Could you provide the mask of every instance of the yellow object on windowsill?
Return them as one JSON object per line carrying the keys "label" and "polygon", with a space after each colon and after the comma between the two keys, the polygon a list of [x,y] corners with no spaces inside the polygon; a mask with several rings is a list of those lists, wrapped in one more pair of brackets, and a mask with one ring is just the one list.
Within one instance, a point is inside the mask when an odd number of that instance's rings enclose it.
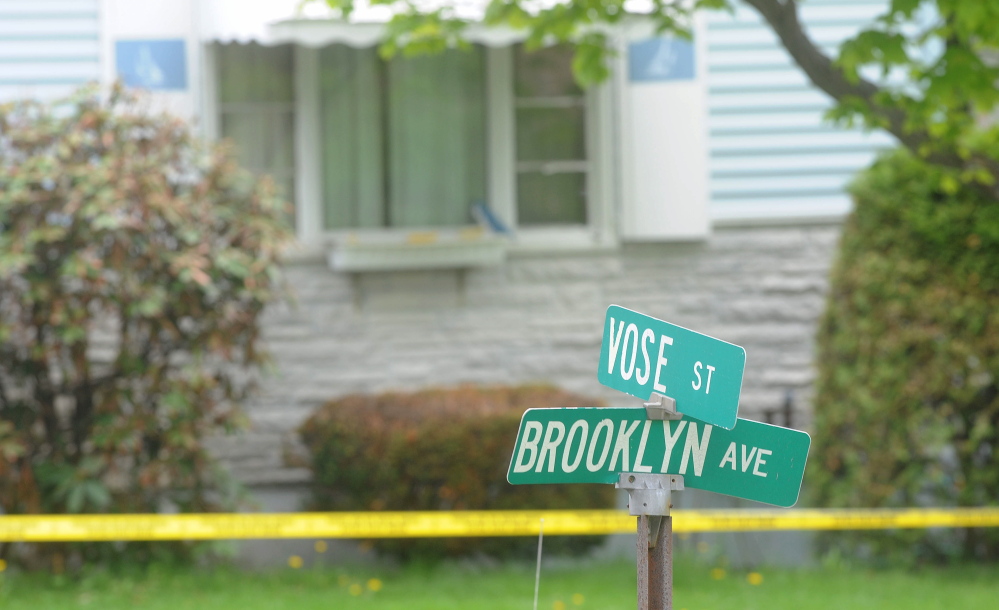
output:
{"label": "yellow object on windowsill", "polygon": [[456,269],[497,265],[505,260],[509,238],[487,231],[478,225],[445,229],[382,230],[354,231],[331,235],[327,245],[327,258],[330,268],[335,271],[352,272],[439,269]]}

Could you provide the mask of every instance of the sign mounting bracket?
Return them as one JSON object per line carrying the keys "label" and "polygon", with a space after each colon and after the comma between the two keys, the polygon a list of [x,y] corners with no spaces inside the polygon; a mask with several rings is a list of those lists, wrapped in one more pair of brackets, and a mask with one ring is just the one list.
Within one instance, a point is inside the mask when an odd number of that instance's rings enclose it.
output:
{"label": "sign mounting bracket", "polygon": [[677,411],[676,404],[676,400],[670,397],[656,393],[653,393],[650,398],[650,402],[644,403],[648,419],[653,420],[661,420],[670,421],[682,419],[682,414]]}
{"label": "sign mounting bracket", "polygon": [[660,526],[663,517],[669,517],[672,506],[671,491],[684,490],[684,477],[679,475],[657,475],[642,473],[621,473],[615,487],[627,490],[629,495],[629,514],[633,516],[648,517],[649,529],[648,548],[654,548],[657,543]]}

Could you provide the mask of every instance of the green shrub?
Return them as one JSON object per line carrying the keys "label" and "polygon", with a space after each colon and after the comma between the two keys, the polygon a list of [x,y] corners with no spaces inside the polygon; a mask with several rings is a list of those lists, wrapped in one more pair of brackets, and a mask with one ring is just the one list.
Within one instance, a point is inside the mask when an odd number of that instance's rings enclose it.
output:
{"label": "green shrub", "polygon": [[[615,495],[612,485],[511,485],[505,480],[522,413],[528,408],[595,406],[595,401],[549,387],[480,388],[467,386],[450,389],[432,389],[409,394],[353,395],[327,403],[303,424],[300,434],[310,451],[313,474],[312,508],[320,510],[409,510],[567,509],[612,508]],[[482,553],[500,556],[525,552],[536,547],[536,540],[500,538],[466,539],[383,541],[376,544],[381,551],[403,557],[437,557]],[[558,537],[545,544],[547,551],[581,552],[603,540],[598,537]]]}
{"label": "green shrub", "polygon": [[[56,105],[25,102],[0,106],[0,510],[6,514],[156,512],[167,507],[187,512],[216,509],[223,498],[219,475],[203,444],[206,436],[235,428],[241,422],[236,404],[249,388],[245,373],[266,361],[259,347],[259,316],[276,293],[277,256],[285,234],[282,205],[269,185],[240,170],[225,149],[204,146],[181,119],[150,113],[132,96],[117,87],[106,95],[89,88]],[[105,545],[43,545],[57,566],[102,554],[126,558],[128,554]]]}
{"label": "green shrub", "polygon": [[[980,190],[962,186],[939,171],[898,152],[877,162],[851,187],[857,207],[846,224],[819,333],[815,431],[807,480],[819,505],[841,507],[982,506],[999,504],[999,265],[999,203]],[[915,559],[936,560],[951,557],[999,559],[999,530],[929,532],[867,533],[850,537],[878,555],[906,554]]]}

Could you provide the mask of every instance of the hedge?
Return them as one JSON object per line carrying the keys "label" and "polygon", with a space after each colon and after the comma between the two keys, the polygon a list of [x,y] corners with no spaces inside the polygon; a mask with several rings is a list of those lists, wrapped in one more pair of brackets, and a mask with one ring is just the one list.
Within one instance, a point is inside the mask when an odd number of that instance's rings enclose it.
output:
{"label": "hedge", "polygon": [[[881,159],[852,185],[856,208],[845,226],[826,309],[819,332],[815,431],[808,480],[815,503],[833,507],[995,506],[999,501],[999,202],[900,152]],[[929,532],[914,530],[846,537],[876,556],[902,555],[911,560],[940,560],[953,557],[999,559],[999,530]]]}
{"label": "hedge", "polygon": [[[509,485],[506,475],[522,412],[531,407],[576,407],[597,405],[597,401],[546,386],[495,387],[487,388],[464,386],[455,388],[433,389],[410,393],[346,396],[323,405],[301,426],[301,437],[310,451],[313,476],[311,508],[317,510],[425,511],[430,510],[560,509],[610,508],[616,495],[610,485]],[[405,558],[455,556],[479,553],[500,556],[527,552],[537,541],[520,538],[466,539],[381,541],[375,545],[383,552]],[[546,550],[581,552],[601,542],[600,537],[556,538],[546,544]]]}

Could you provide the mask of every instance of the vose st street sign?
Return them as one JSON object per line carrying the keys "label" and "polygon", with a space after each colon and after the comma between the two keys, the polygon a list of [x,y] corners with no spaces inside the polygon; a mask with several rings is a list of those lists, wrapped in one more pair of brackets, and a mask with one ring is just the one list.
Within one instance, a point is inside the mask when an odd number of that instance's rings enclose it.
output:
{"label": "vose st street sign", "polygon": [[648,401],[654,392],[675,399],[677,411],[698,420],[728,429],[735,427],[746,359],[746,352],[742,347],[612,304],[606,313],[597,380],[604,385]]}

